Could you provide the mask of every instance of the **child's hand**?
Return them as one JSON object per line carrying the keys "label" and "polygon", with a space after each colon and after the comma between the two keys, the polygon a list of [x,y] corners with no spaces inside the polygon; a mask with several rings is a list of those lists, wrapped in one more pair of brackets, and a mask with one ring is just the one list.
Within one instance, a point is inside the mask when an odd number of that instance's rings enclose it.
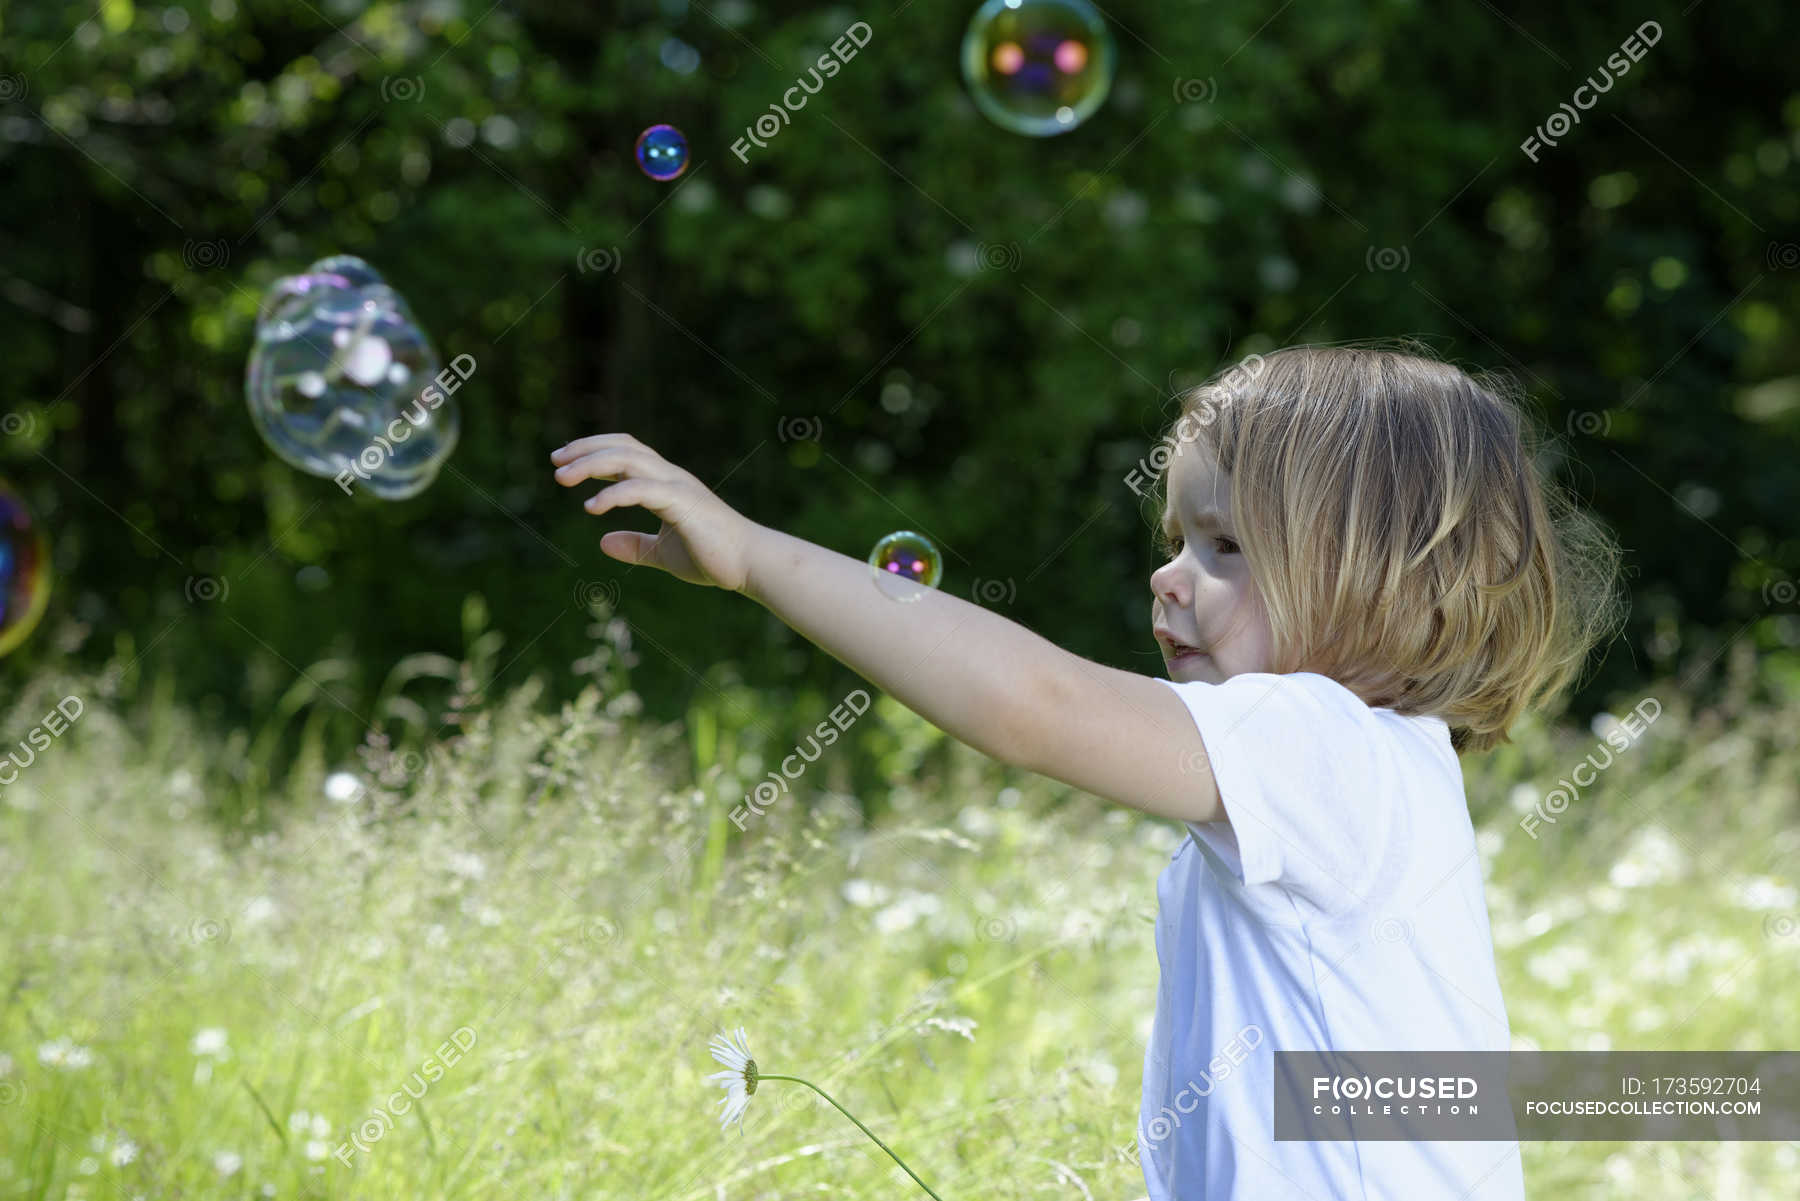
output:
{"label": "child's hand", "polygon": [[673,465],[629,434],[613,433],[579,438],[552,452],[556,480],[567,488],[588,479],[620,479],[584,502],[588,511],[597,516],[618,505],[637,505],[650,509],[663,519],[662,527],[656,535],[614,530],[601,537],[601,550],[617,560],[660,568],[687,582],[742,592],[746,585],[753,544],[762,528],[726,505],[692,474]]}

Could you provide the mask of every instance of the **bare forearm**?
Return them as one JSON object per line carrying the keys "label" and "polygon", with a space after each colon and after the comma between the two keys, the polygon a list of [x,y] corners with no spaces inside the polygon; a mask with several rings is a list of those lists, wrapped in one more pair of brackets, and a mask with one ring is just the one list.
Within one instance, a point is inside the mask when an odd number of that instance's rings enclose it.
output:
{"label": "bare forearm", "polygon": [[892,581],[893,590],[918,588],[917,599],[901,601],[877,584],[868,563],[765,526],[758,526],[743,592],[823,650],[957,739],[1004,762],[1015,763],[1027,739],[1017,724],[1029,709],[1019,701],[1064,651],[1035,633],[984,608],[938,590]]}

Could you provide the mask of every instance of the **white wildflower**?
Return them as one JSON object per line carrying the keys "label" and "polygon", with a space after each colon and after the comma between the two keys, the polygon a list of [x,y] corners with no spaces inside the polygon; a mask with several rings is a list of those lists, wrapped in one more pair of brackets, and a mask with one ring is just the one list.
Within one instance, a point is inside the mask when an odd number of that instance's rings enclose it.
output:
{"label": "white wildflower", "polygon": [[1734,902],[1740,907],[1753,910],[1792,909],[1800,899],[1800,894],[1793,888],[1767,876],[1759,876],[1733,882],[1732,891]]}
{"label": "white wildflower", "polygon": [[946,1018],[933,1015],[922,1024],[957,1034],[972,1042],[974,1039],[972,1031],[977,1024],[976,1020],[968,1017],[954,1017]]}
{"label": "white wildflower", "polygon": [[257,896],[247,903],[242,914],[243,923],[247,926],[260,925],[276,915],[278,908],[273,900],[266,896]]}
{"label": "white wildflower", "polygon": [[329,774],[324,782],[324,791],[329,800],[339,804],[347,804],[355,802],[363,794],[365,786],[353,773],[340,771]]}
{"label": "white wildflower", "polygon": [[38,1056],[40,1064],[59,1070],[80,1070],[92,1065],[92,1055],[88,1048],[75,1044],[67,1038],[61,1038],[39,1045]]}
{"label": "white wildflower", "polygon": [[193,1038],[190,1045],[191,1052],[197,1056],[221,1058],[228,1058],[227,1031],[223,1028],[209,1027],[200,1029]]}
{"label": "white wildflower", "polygon": [[886,901],[890,895],[889,889],[879,884],[862,878],[854,878],[846,881],[842,886],[841,893],[846,901],[860,908],[871,908]]}
{"label": "white wildflower", "polygon": [[745,1029],[741,1027],[736,1030],[734,1039],[729,1040],[723,1035],[715,1035],[710,1044],[710,1049],[714,1059],[729,1070],[712,1074],[706,1078],[725,1089],[726,1095],[722,1100],[721,1129],[736,1119],[742,1132],[741,1117],[757,1087],[758,1075],[756,1064],[748,1051]]}

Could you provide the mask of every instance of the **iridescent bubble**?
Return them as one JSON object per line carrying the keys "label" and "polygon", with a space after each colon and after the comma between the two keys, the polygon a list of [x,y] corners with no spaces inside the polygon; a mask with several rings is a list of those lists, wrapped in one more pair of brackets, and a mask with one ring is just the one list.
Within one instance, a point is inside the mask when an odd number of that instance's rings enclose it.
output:
{"label": "iridescent bubble", "polygon": [[391,500],[409,497],[428,487],[456,444],[460,425],[456,406],[449,394],[461,379],[438,381],[441,362],[404,300],[362,259],[342,254],[317,261],[302,274],[277,280],[263,298],[246,375],[247,401],[256,430],[280,458],[299,469]]}
{"label": "iridescent bubble", "polygon": [[9,484],[0,479],[0,656],[10,653],[32,632],[44,613],[50,592],[48,542],[41,527],[36,523],[23,501]]}
{"label": "iridescent bubble", "polygon": [[658,124],[645,129],[638,137],[635,148],[636,157],[640,167],[647,176],[660,182],[667,182],[680,176],[689,165],[689,147],[684,135],[672,125]]}
{"label": "iridescent bubble", "polygon": [[332,274],[344,279],[352,286],[363,287],[386,283],[375,269],[363,259],[352,255],[337,255],[318,260],[308,270],[308,274]]}
{"label": "iridescent bubble", "polygon": [[986,0],[972,17],[962,43],[962,73],[979,110],[1003,129],[1032,136],[1048,136],[1073,130],[1098,109],[1110,89],[1115,65],[1115,46],[1101,15],[1085,0]]}
{"label": "iridescent bubble", "polygon": [[942,556],[933,543],[923,535],[908,529],[886,535],[875,546],[868,559],[875,581],[885,594],[897,600],[912,601],[923,595],[923,589],[935,587],[942,575]]}

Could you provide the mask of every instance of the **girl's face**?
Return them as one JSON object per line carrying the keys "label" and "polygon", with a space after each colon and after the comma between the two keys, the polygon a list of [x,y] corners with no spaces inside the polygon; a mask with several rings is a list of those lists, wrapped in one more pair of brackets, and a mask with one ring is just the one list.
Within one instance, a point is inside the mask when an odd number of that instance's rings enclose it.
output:
{"label": "girl's face", "polygon": [[1149,577],[1153,594],[1152,623],[1171,680],[1219,683],[1237,674],[1270,670],[1272,638],[1265,608],[1237,542],[1229,510],[1230,475],[1222,471],[1209,448],[1195,438],[1178,439],[1167,473],[1168,506],[1162,516],[1162,541],[1171,557]]}

